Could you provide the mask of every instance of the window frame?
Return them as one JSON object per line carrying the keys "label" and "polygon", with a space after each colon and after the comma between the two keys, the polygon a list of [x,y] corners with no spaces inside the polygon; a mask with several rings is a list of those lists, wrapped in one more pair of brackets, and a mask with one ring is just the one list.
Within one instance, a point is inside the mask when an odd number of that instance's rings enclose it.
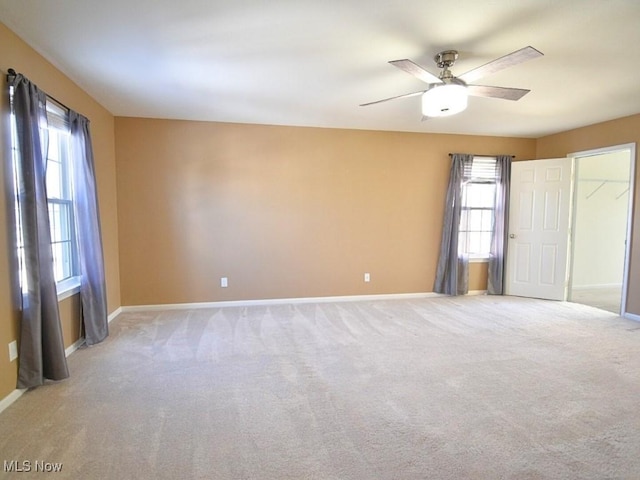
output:
{"label": "window frame", "polygon": [[[47,187],[47,201],[49,216],[52,256],[54,260],[54,275],[60,267],[57,261],[58,257],[55,245],[68,244],[67,249],[63,248],[62,262],[69,264],[68,270],[69,274],[56,280],[56,289],[59,301],[80,292],[80,278],[79,274],[77,236],[75,221],[75,201],[73,196],[72,175],[72,165],[68,119],[68,110],[53,99],[47,95],[46,102],[48,143],[46,165],[47,178],[45,180]],[[10,92],[11,104],[11,143],[13,166],[14,208],[16,235],[16,252],[18,259],[19,276],[20,288],[25,292],[27,286],[24,257],[24,246],[22,238],[22,228],[19,208],[18,167],[18,158],[16,121],[13,109],[13,93],[12,88]],[[60,186],[58,190],[60,196],[50,196],[49,192],[52,180],[49,176],[51,161],[59,164],[60,178],[58,182]],[[66,221],[60,222],[54,219],[51,213],[55,207],[65,210]],[[55,144],[57,147],[56,158],[53,158],[51,148],[54,143],[50,140],[53,136],[57,136]],[[66,234],[64,239],[59,239],[57,234],[63,230]]]}
{"label": "window frame", "polygon": [[[462,202],[458,236],[459,240],[459,251],[467,255],[470,262],[488,262],[490,258],[491,237],[495,227],[495,201],[497,184],[496,171],[497,158],[492,156],[474,156],[470,170],[466,172],[462,182],[461,189]],[[481,205],[469,205],[468,187],[473,185],[492,185],[493,187],[491,206]],[[471,252],[469,250],[470,239],[469,234],[489,234],[488,247],[486,251],[481,249]],[[484,228],[482,218],[480,220],[480,228],[470,228],[471,222],[470,218],[472,212],[489,212],[491,220],[491,225],[490,229]],[[480,175],[473,176],[474,171],[473,164],[477,160],[479,164]],[[487,174],[488,168],[492,168],[494,173],[490,175]],[[482,245],[482,239],[479,244]]]}

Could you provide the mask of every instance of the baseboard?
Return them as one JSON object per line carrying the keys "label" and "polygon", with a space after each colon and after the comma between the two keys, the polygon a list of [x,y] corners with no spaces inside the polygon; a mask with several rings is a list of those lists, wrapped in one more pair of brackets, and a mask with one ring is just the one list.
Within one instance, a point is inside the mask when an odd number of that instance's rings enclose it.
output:
{"label": "baseboard", "polygon": [[[8,407],[18,399],[27,389],[15,389],[14,391],[0,401],[0,413]],[[65,349],[65,357],[68,357],[74,352],[81,346],[83,345],[85,341],[84,337],[82,337]]]}
{"label": "baseboard", "polygon": [[[4,398],[0,400],[0,413],[4,410],[19,398],[27,389],[15,389],[14,391]],[[81,337],[75,342],[70,346],[65,349],[65,357],[68,357],[79,348],[83,345],[85,341],[84,337]]]}
{"label": "baseboard", "polygon": [[72,345],[65,349],[65,356],[68,357],[74,352],[81,346],[83,345],[85,341],[85,337],[81,337],[75,342]]}
{"label": "baseboard", "polygon": [[[65,356],[68,357],[85,343],[85,338],[81,337],[69,347],[65,349]],[[122,312],[122,307],[117,308],[112,314],[108,316],[108,321],[109,323],[115,318]]]}
{"label": "baseboard", "polygon": [[486,295],[487,295],[487,290],[471,290],[469,291],[468,291],[467,295],[471,296]]}
{"label": "baseboard", "polygon": [[16,401],[27,389],[16,389],[4,398],[0,400],[0,413],[3,411]]}
{"label": "baseboard", "polygon": [[625,313],[623,317],[627,319],[640,322],[640,315],[638,315],[630,313]]}
{"label": "baseboard", "polygon": [[118,307],[117,309],[108,316],[108,323],[109,323],[116,318],[119,314],[123,312],[123,307]]}
{"label": "baseboard", "polygon": [[[15,389],[14,391],[4,398],[0,400],[0,413],[8,407],[18,399],[27,389]],[[65,349],[65,357],[68,357],[79,348],[83,345],[85,341],[84,337],[81,337],[75,342],[70,346]]]}
{"label": "baseboard", "polygon": [[121,312],[134,312],[143,311],[166,310],[202,309],[209,308],[240,307],[294,304],[348,302],[379,300],[416,299],[420,298],[439,297],[444,295],[431,292],[426,293],[388,294],[344,296],[314,297],[286,298],[228,301],[189,303],[140,305],[126,306],[121,307]]}

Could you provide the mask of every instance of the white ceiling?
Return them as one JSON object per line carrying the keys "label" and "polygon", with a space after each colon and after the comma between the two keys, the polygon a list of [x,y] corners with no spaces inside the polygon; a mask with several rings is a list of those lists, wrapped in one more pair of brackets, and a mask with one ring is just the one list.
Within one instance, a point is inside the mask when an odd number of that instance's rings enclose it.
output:
{"label": "white ceiling", "polygon": [[[117,116],[127,116],[419,132],[431,132],[536,137],[640,112],[640,0],[295,0],[0,0],[0,20]],[[461,56],[452,70],[457,75],[530,44],[546,56],[509,68],[474,83],[532,89],[518,102],[471,97],[468,110],[455,116],[421,122],[419,96],[363,107],[358,104],[424,89],[426,84],[386,63],[391,60],[409,58],[438,74],[432,57],[443,49],[457,49]],[[0,65],[5,71],[14,65]]]}

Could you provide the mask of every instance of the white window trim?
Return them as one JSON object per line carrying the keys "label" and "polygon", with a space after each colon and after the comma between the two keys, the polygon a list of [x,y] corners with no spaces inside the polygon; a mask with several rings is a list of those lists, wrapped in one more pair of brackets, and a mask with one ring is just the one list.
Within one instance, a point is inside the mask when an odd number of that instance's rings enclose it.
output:
{"label": "white window trim", "polygon": [[81,276],[75,276],[67,278],[61,281],[56,284],[58,302],[70,297],[80,292],[81,280]]}
{"label": "white window trim", "polygon": [[[488,263],[490,258],[490,252],[484,253],[467,253],[469,263]],[[466,183],[483,184],[483,183],[496,185],[495,179],[490,179],[482,177],[480,178],[470,178],[462,184],[463,190]],[[493,156],[474,156],[474,160],[487,160],[495,162],[497,161],[497,157]],[[490,209],[495,213],[495,205]],[[466,207],[462,207],[463,211]],[[474,208],[471,206],[470,210]],[[463,228],[461,231],[465,231]]]}

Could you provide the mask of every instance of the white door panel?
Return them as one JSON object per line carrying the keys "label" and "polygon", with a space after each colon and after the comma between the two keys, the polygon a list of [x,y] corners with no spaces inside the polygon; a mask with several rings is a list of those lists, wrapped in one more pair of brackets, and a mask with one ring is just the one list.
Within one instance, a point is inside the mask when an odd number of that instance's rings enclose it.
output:
{"label": "white door panel", "polygon": [[508,245],[505,290],[506,294],[555,300],[566,300],[569,234],[571,203],[572,171],[572,160],[568,158],[559,159],[539,160],[516,162],[512,164]]}

